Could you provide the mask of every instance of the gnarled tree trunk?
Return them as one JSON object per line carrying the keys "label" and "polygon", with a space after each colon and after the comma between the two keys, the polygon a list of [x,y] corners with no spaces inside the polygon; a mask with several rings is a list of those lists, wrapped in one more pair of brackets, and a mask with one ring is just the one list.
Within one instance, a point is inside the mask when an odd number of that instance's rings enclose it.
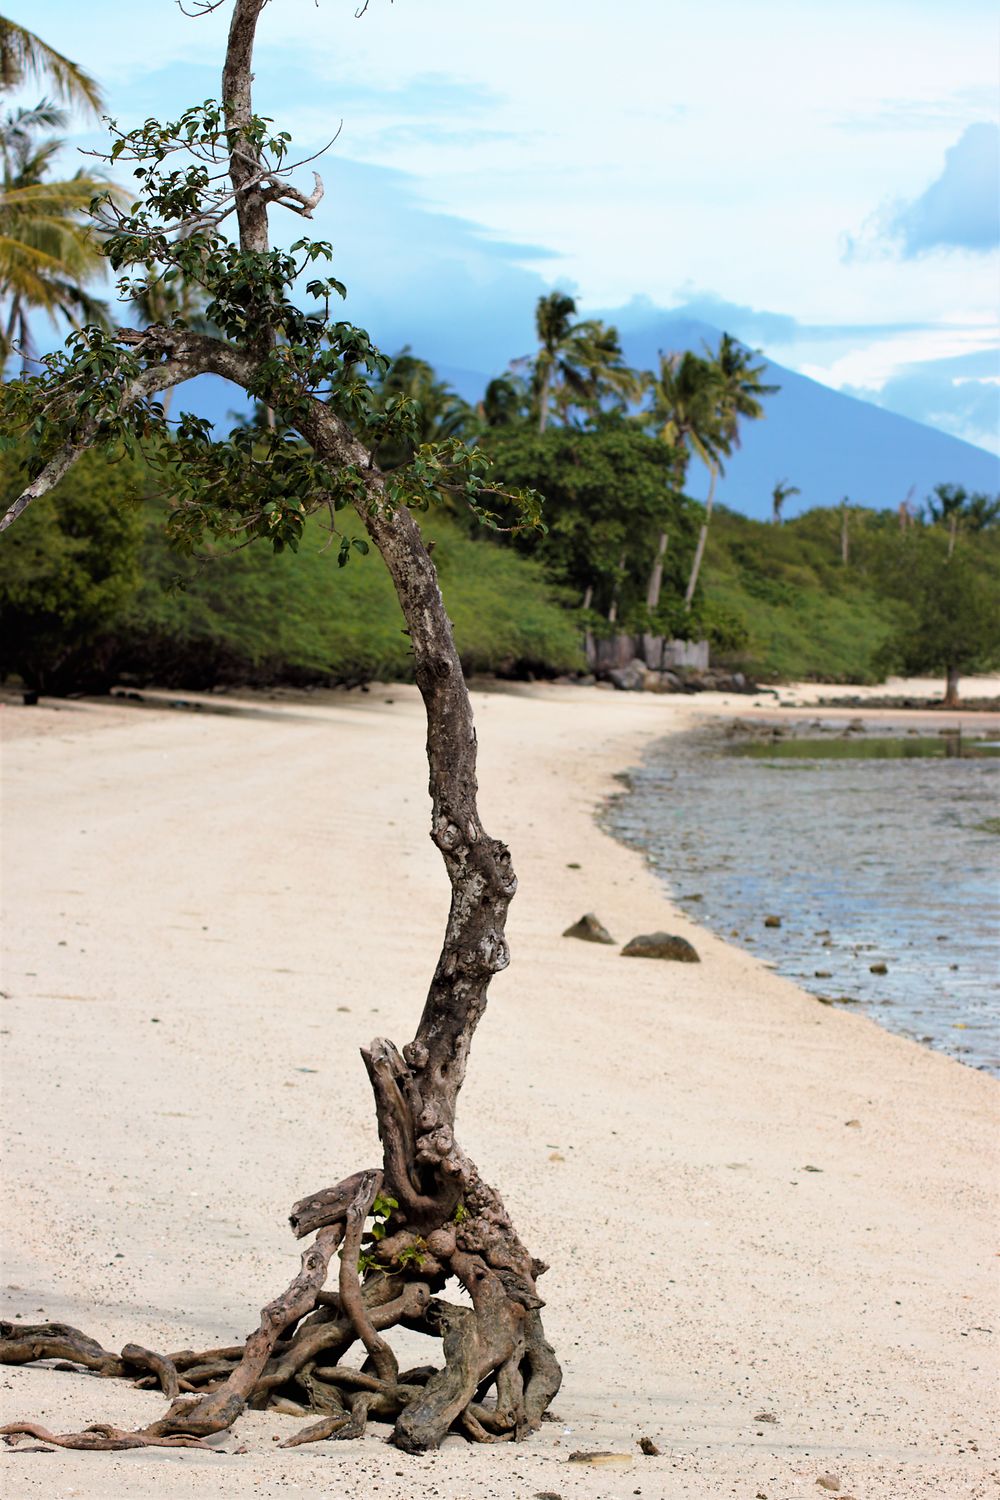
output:
{"label": "gnarled tree trunk", "polygon": [[[321,1416],[290,1442],[358,1436],[370,1414],[393,1421],[395,1444],[413,1452],[435,1447],[452,1427],[481,1442],[520,1439],[536,1428],[560,1384],[560,1369],[542,1328],[536,1282],[545,1267],[524,1248],[496,1191],[485,1183],[455,1137],[456,1106],[475,1029],[484,1012],[490,979],[510,962],[504,925],[516,882],[507,848],[484,830],[477,806],[476,739],[471,703],[432,561],[410,511],[388,504],[381,475],[349,428],[323,401],[313,399],[298,420],[299,431],[333,473],[351,463],[364,470],[366,491],[355,507],[391,575],[412,642],[415,675],[426,709],[432,837],[444,860],[453,892],[444,941],[415,1035],[402,1049],[379,1037],[362,1053],[373,1089],[384,1160],[298,1202],[290,1215],[296,1237],[317,1234],[289,1288],[262,1310],[259,1328],[244,1344],[164,1355],[127,1344],[117,1356],[72,1327],[0,1324],[0,1362],[19,1363],[53,1357],[160,1387],[171,1403],[163,1417],[135,1433],[102,1424],[82,1433],[55,1435],[30,1422],[3,1429],[10,1441],[27,1432],[66,1447],[106,1449],[199,1442],[231,1426],[246,1407],[283,1403]],[[220,375],[253,391],[273,340],[266,328],[242,347],[181,330],[154,328],[128,339],[153,361],[121,398],[127,403],[205,372]],[[251,119],[250,82],[254,29],[265,0],[236,0],[224,75],[226,125],[237,131]],[[230,170],[243,250],[259,252],[268,246],[267,205],[275,191],[244,151],[235,150]],[[35,497],[50,490],[95,438],[95,427],[86,425],[14,502],[1,524],[9,526]],[[385,1335],[396,1324],[428,1333],[442,1341],[443,1362],[401,1373]],[[467,1291],[472,1307],[455,1305],[441,1296],[452,1279]],[[342,1363],[344,1354],[360,1341],[367,1355],[360,1371]],[[333,1255],[341,1250],[337,1290],[324,1290]]]}

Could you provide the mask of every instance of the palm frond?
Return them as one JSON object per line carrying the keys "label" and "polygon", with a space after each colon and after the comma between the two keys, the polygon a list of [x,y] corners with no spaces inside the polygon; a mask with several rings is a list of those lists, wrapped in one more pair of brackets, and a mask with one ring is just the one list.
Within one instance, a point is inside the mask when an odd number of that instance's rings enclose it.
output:
{"label": "palm frond", "polygon": [[11,90],[30,78],[44,79],[50,83],[57,97],[96,116],[101,114],[105,103],[99,85],[86,71],[53,49],[26,28],[4,17],[0,17],[0,90]]}

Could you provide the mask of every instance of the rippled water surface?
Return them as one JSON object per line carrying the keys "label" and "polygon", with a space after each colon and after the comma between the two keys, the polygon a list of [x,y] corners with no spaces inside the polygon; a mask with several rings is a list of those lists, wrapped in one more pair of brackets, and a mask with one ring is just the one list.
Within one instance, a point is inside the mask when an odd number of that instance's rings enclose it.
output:
{"label": "rippled water surface", "polygon": [[[656,745],[629,779],[630,791],[611,802],[605,819],[611,832],[646,851],[677,901],[697,921],[742,944],[817,995],[863,1009],[886,1027],[1000,1075],[1000,761],[987,754],[969,758],[906,751],[869,739],[873,754],[860,754],[861,740],[782,741],[775,745],[730,743],[720,734],[700,733]],[[767,915],[780,916],[781,928],[764,926]],[[832,745],[853,746],[828,758]],[[883,964],[888,972],[874,975],[870,966]]]}

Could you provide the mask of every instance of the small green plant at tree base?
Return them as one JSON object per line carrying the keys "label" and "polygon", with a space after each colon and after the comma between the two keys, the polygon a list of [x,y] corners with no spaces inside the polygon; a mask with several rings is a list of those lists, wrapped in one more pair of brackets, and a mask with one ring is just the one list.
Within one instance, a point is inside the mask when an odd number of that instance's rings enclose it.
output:
{"label": "small green plant at tree base", "polygon": [[399,1206],[396,1199],[388,1195],[379,1194],[374,1201],[371,1212],[371,1216],[374,1222],[370,1232],[371,1236],[375,1241],[379,1241],[385,1237],[387,1230],[387,1222],[391,1215]]}

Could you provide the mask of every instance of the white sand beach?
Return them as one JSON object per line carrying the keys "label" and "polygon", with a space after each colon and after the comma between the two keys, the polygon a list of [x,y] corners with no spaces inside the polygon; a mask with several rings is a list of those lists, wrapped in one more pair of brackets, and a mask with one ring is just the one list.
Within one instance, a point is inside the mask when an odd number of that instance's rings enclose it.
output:
{"label": "white sand beach", "polygon": [[[673,910],[643,859],[600,832],[593,812],[648,743],[711,713],[747,715],[754,700],[664,697],[542,685],[474,694],[481,752],[481,808],[488,831],[510,843],[520,884],[508,927],[513,965],[494,982],[458,1112],[461,1141],[505,1198],[524,1242],[547,1262],[545,1328],[565,1368],[554,1421],[523,1445],[470,1446],[458,1438],[415,1460],[386,1445],[384,1425],[359,1442],[277,1449],[304,1419],[249,1412],[213,1452],[155,1450],[93,1454],[0,1447],[0,1492],[6,1497],[356,1497],[491,1500],[728,1497],[955,1500],[997,1493],[997,1150],[1000,1092],[995,1080],[816,1000]],[[251,713],[224,715],[111,702],[4,708],[4,954],[0,1062],[3,1103],[3,1317],[70,1322],[114,1349],[131,1340],[162,1351],[241,1339],[296,1271],[299,1251],[285,1220],[293,1200],[381,1160],[360,1047],[382,1033],[401,1043],[413,1034],[448,909],[446,875],[429,837],[421,703],[412,687],[374,687],[371,693],[253,700]],[[61,1433],[98,1420],[141,1426],[161,1411],[163,1397],[116,1382],[39,1367],[0,1367],[1,1421],[34,1419]],[[622,960],[617,949],[563,939],[563,928],[592,909],[618,940],[664,928],[696,943],[700,965]],[[574,1450],[609,1450],[631,1461],[597,1468],[568,1461]],[[830,688],[781,692],[803,704]],[[645,1435],[662,1454],[639,1453]]]}

